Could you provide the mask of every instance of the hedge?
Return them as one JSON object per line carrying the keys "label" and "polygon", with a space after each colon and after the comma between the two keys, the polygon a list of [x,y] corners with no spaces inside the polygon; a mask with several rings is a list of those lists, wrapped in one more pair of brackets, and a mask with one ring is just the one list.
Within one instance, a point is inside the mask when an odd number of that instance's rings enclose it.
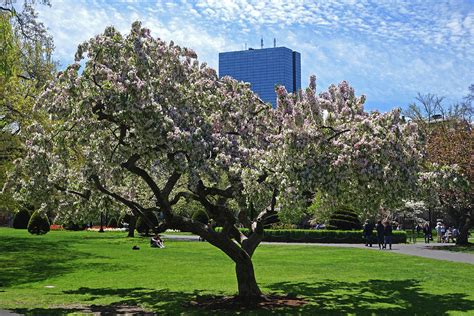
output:
{"label": "hedge", "polygon": [[20,209],[15,215],[13,221],[13,228],[18,229],[27,229],[28,225],[31,215],[29,211],[25,209]]}
{"label": "hedge", "polygon": [[[264,234],[263,241],[274,242],[291,242],[314,243],[364,243],[364,241],[362,230],[354,230],[350,231],[344,230],[318,230],[296,229],[281,229],[277,230],[273,229],[265,229]],[[407,243],[407,235],[405,231],[393,231],[392,243]],[[241,228],[240,230],[245,234],[248,234],[248,229]],[[374,233],[373,238],[373,242],[376,243],[376,236]],[[220,230],[218,227],[216,230]]]}

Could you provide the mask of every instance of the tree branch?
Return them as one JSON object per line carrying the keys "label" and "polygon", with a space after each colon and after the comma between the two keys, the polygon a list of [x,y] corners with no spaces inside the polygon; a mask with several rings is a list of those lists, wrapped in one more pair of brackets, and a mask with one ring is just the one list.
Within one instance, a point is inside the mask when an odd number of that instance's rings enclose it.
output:
{"label": "tree branch", "polygon": [[233,186],[229,186],[229,187],[223,190],[218,188],[208,187],[206,187],[202,181],[201,179],[198,183],[197,190],[205,196],[210,195],[218,195],[227,198],[233,198],[234,196],[234,188]]}
{"label": "tree branch", "polygon": [[182,192],[178,192],[170,202],[170,204],[171,206],[177,204],[181,198],[190,199],[197,200],[195,201],[200,201],[199,197],[198,196],[194,194],[189,192],[181,191]]}
{"label": "tree branch", "polygon": [[169,178],[162,191],[163,196],[167,199],[172,191],[174,187],[180,178],[182,174],[176,171],[173,171],[173,172]]}
{"label": "tree branch", "polygon": [[91,196],[91,192],[90,190],[86,190],[84,193],[73,190],[70,190],[61,186],[57,184],[54,184],[54,186],[57,190],[68,193],[76,195],[87,200],[89,200],[90,196]]}
{"label": "tree branch", "polygon": [[337,132],[333,135],[324,141],[328,142],[342,134],[350,131],[350,129],[344,129],[346,130],[342,130]]}
{"label": "tree branch", "polygon": [[153,222],[146,215],[144,211],[149,210],[156,210],[155,208],[147,209],[143,207],[136,202],[127,199],[121,196],[114,192],[110,191],[103,186],[100,181],[99,176],[94,175],[89,178],[94,182],[97,189],[104,194],[109,196],[113,198],[119,202],[125,205],[137,216],[141,216],[150,228],[151,226],[154,232],[156,229]]}

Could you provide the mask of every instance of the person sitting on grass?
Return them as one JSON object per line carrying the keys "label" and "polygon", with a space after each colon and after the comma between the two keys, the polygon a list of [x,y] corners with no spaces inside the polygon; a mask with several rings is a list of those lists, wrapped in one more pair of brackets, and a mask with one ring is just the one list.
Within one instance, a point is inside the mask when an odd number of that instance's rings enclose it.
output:
{"label": "person sitting on grass", "polygon": [[151,238],[150,242],[150,246],[153,247],[161,248],[165,248],[164,243],[159,234],[156,234],[155,236]]}

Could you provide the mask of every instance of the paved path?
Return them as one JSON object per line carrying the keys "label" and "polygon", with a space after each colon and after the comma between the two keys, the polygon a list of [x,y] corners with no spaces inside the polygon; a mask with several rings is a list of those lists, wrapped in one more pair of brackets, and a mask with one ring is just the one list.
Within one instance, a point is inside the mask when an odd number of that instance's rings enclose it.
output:
{"label": "paved path", "polygon": [[[376,251],[384,251],[428,258],[440,260],[445,260],[449,261],[466,263],[474,265],[474,254],[464,253],[445,250],[434,250],[430,247],[451,247],[455,244],[436,243],[424,244],[426,243],[408,244],[395,244],[392,246],[392,250],[379,250],[377,244],[372,247],[366,247],[362,244],[341,244],[319,243],[295,243],[273,242],[262,242],[262,244],[273,245],[281,245],[290,246],[294,245],[317,246],[323,246],[338,247],[351,248],[368,249]],[[191,241],[198,241],[200,237],[193,235],[181,235],[163,234],[163,237],[167,239]]]}
{"label": "paved path", "polygon": [[21,314],[15,313],[11,311],[7,310],[0,309],[0,316],[21,316]]}

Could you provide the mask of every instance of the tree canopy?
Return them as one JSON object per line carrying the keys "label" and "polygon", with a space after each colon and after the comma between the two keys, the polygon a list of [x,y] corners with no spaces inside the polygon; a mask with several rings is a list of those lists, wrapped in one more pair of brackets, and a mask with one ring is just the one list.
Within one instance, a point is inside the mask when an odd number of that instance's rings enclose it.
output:
{"label": "tree canopy", "polygon": [[[416,183],[420,153],[416,123],[402,121],[399,109],[385,114],[364,112],[364,96],[358,97],[347,82],[330,86],[328,90],[317,94],[315,77],[311,78],[310,87],[296,94],[290,94],[281,86],[276,88],[278,103],[276,109],[264,103],[253,93],[248,85],[228,77],[218,78],[215,71],[197,60],[196,54],[192,50],[152,37],[149,30],[134,22],[130,34],[122,35],[114,27],[108,27],[105,32],[78,46],[75,62],[57,76],[36,103],[35,109],[49,118],[47,124],[40,121],[32,122],[26,129],[29,136],[26,156],[17,165],[7,187],[16,190],[18,198],[39,204],[42,210],[56,209],[60,212],[88,212],[105,197],[125,206],[137,215],[153,212],[159,213],[163,221],[155,230],[172,228],[197,234],[222,251],[235,262],[240,297],[255,298],[261,295],[255,279],[251,258],[262,238],[264,226],[292,212],[310,196],[318,192],[333,200],[348,201],[362,209],[371,209],[399,203],[402,197],[410,195]],[[190,214],[176,212],[178,201],[198,203],[204,208],[213,225],[193,220]],[[239,224],[251,229],[246,237],[236,228]]]}

